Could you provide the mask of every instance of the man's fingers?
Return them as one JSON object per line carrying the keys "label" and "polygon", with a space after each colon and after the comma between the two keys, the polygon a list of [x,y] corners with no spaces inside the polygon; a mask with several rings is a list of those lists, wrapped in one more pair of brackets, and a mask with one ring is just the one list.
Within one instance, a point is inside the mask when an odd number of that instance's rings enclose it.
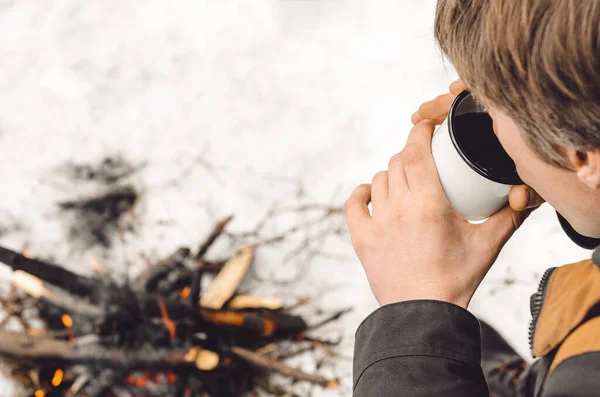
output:
{"label": "man's fingers", "polygon": [[411,122],[415,125],[424,120],[422,116],[420,115],[418,111],[411,116]]}
{"label": "man's fingers", "polygon": [[[412,115],[411,120],[414,126],[415,125],[425,120],[419,113],[420,112],[416,112]],[[445,115],[438,118],[435,118],[431,121],[433,121],[435,125],[440,125],[446,120],[447,116],[448,115]]]}
{"label": "man's fingers", "polygon": [[373,176],[371,187],[371,191],[372,211],[374,217],[376,214],[382,204],[387,201],[389,194],[389,182],[388,171],[381,171]]}
{"label": "man's fingers", "polygon": [[422,119],[427,119],[437,121],[445,119],[448,114],[449,109],[456,96],[450,93],[449,94],[441,95],[430,101],[424,103],[419,107],[418,113]]}
{"label": "man's fingers", "polygon": [[530,187],[526,185],[518,185],[512,187],[509,196],[509,203],[511,208],[516,211],[522,211],[529,208],[534,208],[538,207],[545,202],[543,198],[534,190]]}
{"label": "man's fingers", "polygon": [[455,96],[458,96],[459,94],[467,89],[466,85],[460,79],[458,80],[457,80],[452,83],[451,84],[449,88],[451,93]]}
{"label": "man's fingers", "polygon": [[443,192],[431,151],[431,143],[435,125],[431,120],[424,120],[413,128],[408,138],[406,146],[400,155],[406,175],[409,191],[421,191],[428,190],[432,191]]}
{"label": "man's fingers", "polygon": [[426,102],[420,106],[419,110],[412,115],[411,120],[414,126],[426,119],[432,120],[437,125],[443,124],[448,114],[449,109],[456,96],[466,89],[465,85],[461,80],[457,80],[450,85],[450,94],[441,95],[430,101]]}
{"label": "man's fingers", "polygon": [[408,184],[403,162],[403,157],[402,152],[393,156],[390,160],[388,166],[389,197],[394,198],[401,197],[404,193],[408,191]]}
{"label": "man's fingers", "polygon": [[355,233],[357,231],[362,229],[364,225],[371,217],[368,209],[368,205],[371,200],[371,184],[362,184],[356,187],[344,204],[344,208],[346,215],[346,219],[351,233]]}

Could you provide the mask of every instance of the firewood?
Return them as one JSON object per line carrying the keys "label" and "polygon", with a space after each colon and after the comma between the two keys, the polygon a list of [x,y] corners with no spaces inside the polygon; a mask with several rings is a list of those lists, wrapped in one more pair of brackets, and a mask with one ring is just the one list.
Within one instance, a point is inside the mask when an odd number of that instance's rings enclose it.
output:
{"label": "firewood", "polygon": [[232,327],[241,328],[266,337],[278,336],[283,337],[299,334],[307,329],[307,325],[301,317],[280,313],[273,315],[250,313],[244,313],[228,311],[212,311],[204,309],[201,312],[202,317],[208,322],[215,325],[224,325]]}
{"label": "firewood", "polygon": [[221,309],[225,303],[232,297],[251,265],[254,257],[255,247],[251,246],[246,246],[241,249],[239,253],[228,261],[209,286],[200,300],[200,306],[206,308],[217,310]]}
{"label": "firewood", "polygon": [[217,353],[198,347],[192,347],[184,357],[184,361],[194,363],[197,368],[204,371],[209,371],[214,369],[218,366],[220,359],[219,355]]}
{"label": "firewood", "polygon": [[235,346],[230,349],[233,353],[254,365],[273,371],[280,373],[298,380],[302,380],[321,385],[326,388],[339,386],[339,382],[336,380],[331,380],[315,374],[309,374],[298,369],[292,368],[280,362],[257,354],[249,350]]}
{"label": "firewood", "polygon": [[283,308],[284,304],[283,300],[279,298],[271,298],[259,297],[247,294],[241,294],[243,295],[238,295],[232,298],[226,306],[230,309],[235,309],[239,310],[244,309],[261,309],[278,310]]}
{"label": "firewood", "polygon": [[42,261],[37,259],[29,258],[21,254],[0,246],[0,262],[4,263],[16,270],[22,270],[58,287],[68,290],[80,296],[88,296],[97,284],[94,280],[78,275],[67,270],[60,266]]}
{"label": "firewood", "polygon": [[20,333],[0,332],[0,355],[9,358],[19,360],[26,360],[40,363],[45,362],[60,365],[59,363],[70,365],[88,363],[94,363],[98,365],[109,365],[115,368],[144,369],[170,369],[180,365],[192,365],[203,371],[213,370],[218,365],[219,357],[217,353],[198,347],[194,347],[188,350],[167,350],[163,349],[155,350],[130,351],[122,349],[105,349],[100,346],[78,347],[65,341],[41,337],[31,337]]}
{"label": "firewood", "polygon": [[16,286],[31,296],[37,298],[43,298],[62,308],[66,311],[70,311],[80,313],[92,317],[100,316],[104,315],[104,311],[98,307],[88,303],[81,299],[75,299],[72,295],[57,287],[47,285],[40,279],[30,274],[23,271],[18,270],[13,272],[11,280],[12,285]]}

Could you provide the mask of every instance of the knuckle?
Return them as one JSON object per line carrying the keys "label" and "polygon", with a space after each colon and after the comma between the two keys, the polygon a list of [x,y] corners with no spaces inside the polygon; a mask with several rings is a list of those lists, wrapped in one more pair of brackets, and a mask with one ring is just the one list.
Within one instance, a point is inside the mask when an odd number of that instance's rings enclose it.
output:
{"label": "knuckle", "polygon": [[349,212],[347,211],[354,205],[354,201],[351,199],[347,199],[344,203],[343,207],[345,212]]}
{"label": "knuckle", "polygon": [[390,158],[388,166],[397,165],[395,164],[401,165],[403,161],[402,154],[403,153],[398,153],[396,154]]}
{"label": "knuckle", "polygon": [[439,103],[444,101],[447,95],[448,94],[441,94],[437,96],[436,96],[433,102],[437,105]]}
{"label": "knuckle", "polygon": [[387,177],[388,176],[388,172],[386,171],[379,171],[373,176],[373,180],[380,180]]}
{"label": "knuckle", "polygon": [[346,200],[343,207],[345,212],[348,213],[351,208],[357,204],[357,202],[355,199],[351,198],[350,198]]}

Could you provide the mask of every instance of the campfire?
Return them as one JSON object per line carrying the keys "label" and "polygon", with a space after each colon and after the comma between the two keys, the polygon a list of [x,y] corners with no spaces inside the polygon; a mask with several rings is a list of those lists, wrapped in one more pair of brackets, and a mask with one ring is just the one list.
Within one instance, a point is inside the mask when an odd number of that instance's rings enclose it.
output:
{"label": "campfire", "polygon": [[[310,324],[302,317],[294,314],[294,310],[302,301],[285,307],[283,299],[238,293],[239,286],[254,261],[256,246],[242,245],[234,256],[220,261],[207,261],[205,254],[222,233],[232,218],[228,216],[219,222],[196,252],[182,247],[168,257],[153,264],[132,282],[119,283],[109,276],[101,264],[94,260],[95,276],[87,277],[68,271],[63,267],[34,257],[28,252],[16,252],[0,246],[0,261],[13,269],[10,293],[0,300],[6,313],[0,324],[0,355],[9,363],[11,374],[24,388],[27,396],[42,397],[110,396],[119,397],[156,396],[239,396],[259,386],[275,395],[292,395],[269,382],[269,373],[275,372],[299,381],[309,382],[328,388],[338,386],[338,381],[288,366],[284,361],[294,353],[278,354],[279,343],[298,343],[298,354],[319,346],[333,345],[337,342],[311,338],[311,331],[340,317],[346,310],[339,311]],[[20,333],[3,331],[10,318],[16,318],[24,329]],[[213,277],[207,288],[202,288],[204,277]]]}

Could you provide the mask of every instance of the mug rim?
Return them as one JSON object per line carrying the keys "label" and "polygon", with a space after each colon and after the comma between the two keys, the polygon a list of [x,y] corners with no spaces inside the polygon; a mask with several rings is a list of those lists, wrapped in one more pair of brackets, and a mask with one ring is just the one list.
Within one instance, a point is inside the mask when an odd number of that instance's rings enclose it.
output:
{"label": "mug rim", "polygon": [[485,178],[491,181],[506,185],[520,185],[525,184],[515,172],[515,176],[495,175],[488,170],[480,166],[471,160],[467,154],[466,154],[456,138],[454,131],[454,122],[456,110],[458,106],[466,97],[471,96],[471,92],[467,90],[464,90],[455,98],[450,107],[447,120],[449,134],[452,142],[455,148],[461,157],[470,168]]}

